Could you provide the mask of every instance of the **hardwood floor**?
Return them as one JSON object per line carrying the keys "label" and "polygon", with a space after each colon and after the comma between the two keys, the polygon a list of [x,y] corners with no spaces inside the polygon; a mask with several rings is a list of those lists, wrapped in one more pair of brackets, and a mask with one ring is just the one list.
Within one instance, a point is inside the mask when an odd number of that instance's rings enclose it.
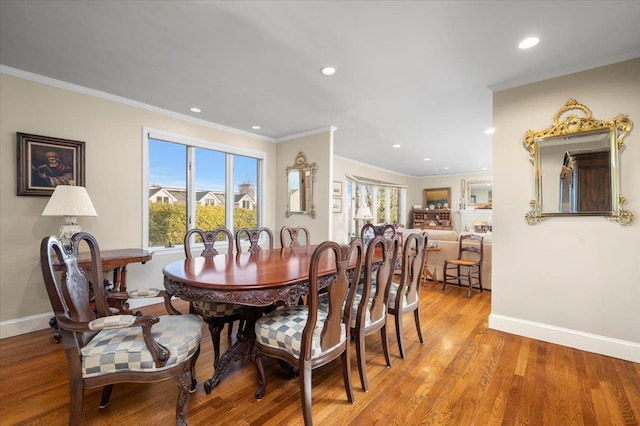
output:
{"label": "hardwood floor", "polygon": [[[585,352],[487,329],[491,292],[477,293],[469,300],[464,289],[449,285],[444,293],[438,283],[429,282],[421,291],[421,314],[424,344],[418,342],[412,315],[405,315],[404,324],[407,359],[400,360],[392,324],[389,331],[392,368],[385,368],[379,336],[367,337],[367,368],[370,390],[367,394],[361,390],[353,346],[351,355],[355,403],[348,404],[343,386],[339,363],[334,362],[313,371],[313,417],[317,425],[405,425],[428,424],[451,425],[598,425],[637,425],[640,421],[640,364]],[[44,330],[0,341],[0,425],[25,424],[64,425],[68,420],[68,390],[66,364],[61,345],[54,344],[51,331]],[[285,425],[302,423],[298,380],[286,380],[277,363],[266,358],[267,393],[260,402],[253,398],[258,373],[250,360],[235,364],[209,396],[205,394],[202,384],[213,372],[211,339],[206,327],[203,331],[202,352],[197,365],[198,390],[190,397],[185,418],[190,425]],[[174,424],[177,388],[171,380],[150,384],[123,384],[114,386],[110,406],[98,409],[100,389],[86,390],[82,424],[101,425],[149,424],[160,425]],[[144,308],[145,313],[163,314],[161,305]],[[224,351],[229,343],[224,329],[222,342]],[[186,312],[186,303],[178,302],[177,307]]]}

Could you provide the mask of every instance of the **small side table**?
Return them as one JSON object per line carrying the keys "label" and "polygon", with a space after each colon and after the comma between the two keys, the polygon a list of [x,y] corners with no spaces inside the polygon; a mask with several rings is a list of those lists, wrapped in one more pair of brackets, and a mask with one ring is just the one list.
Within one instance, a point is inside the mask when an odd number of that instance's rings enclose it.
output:
{"label": "small side table", "polygon": [[[425,258],[425,263],[423,267],[423,272],[422,279],[426,281],[428,279],[432,280],[433,281],[437,281],[435,273],[436,271],[434,266],[434,272],[429,271],[427,267],[427,261]],[[427,259],[430,252],[440,252],[442,249],[438,247],[430,247],[428,248],[427,249]]]}
{"label": "small side table", "polygon": [[[107,273],[113,271],[113,279],[111,282],[105,278],[103,283],[107,291],[122,292],[126,292],[126,285],[127,265],[131,263],[140,263],[144,264],[148,261],[152,259],[153,252],[141,249],[117,249],[115,250],[106,250],[100,251],[102,266],[102,272]],[[79,253],[78,260],[78,266],[85,271],[91,270],[92,264],[89,252]],[[112,306],[116,308],[121,312],[132,314],[126,301],[119,300],[115,301],[111,300],[110,303],[116,303]],[[54,316],[49,323],[54,330],[54,338],[57,344],[61,341],[61,336],[58,330],[57,320]],[[54,271],[62,271],[61,264],[56,261],[54,264]]]}

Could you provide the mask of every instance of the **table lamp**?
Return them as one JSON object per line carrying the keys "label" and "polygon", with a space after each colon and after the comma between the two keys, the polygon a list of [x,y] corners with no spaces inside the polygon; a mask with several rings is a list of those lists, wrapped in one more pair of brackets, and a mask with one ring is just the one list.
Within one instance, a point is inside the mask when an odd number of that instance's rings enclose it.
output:
{"label": "table lamp", "polygon": [[66,185],[57,185],[42,214],[42,216],[65,216],[64,224],[60,228],[60,238],[63,244],[69,245],[72,235],[82,230],[77,223],[77,216],[97,216],[96,212],[85,187]]}
{"label": "table lamp", "polygon": [[356,213],[356,218],[359,219],[372,219],[372,214],[370,208],[367,206],[362,206],[360,207],[359,207]]}

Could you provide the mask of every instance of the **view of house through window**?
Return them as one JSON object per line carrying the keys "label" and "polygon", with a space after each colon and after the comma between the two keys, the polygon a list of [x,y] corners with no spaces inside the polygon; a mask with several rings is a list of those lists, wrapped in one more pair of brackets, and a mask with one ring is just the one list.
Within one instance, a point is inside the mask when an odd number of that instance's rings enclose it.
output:
{"label": "view of house through window", "polygon": [[262,159],[226,151],[216,144],[216,149],[203,148],[204,142],[196,143],[186,138],[182,141],[175,137],[162,138],[150,136],[148,140],[148,241],[148,247],[181,245],[187,230],[195,227],[207,230],[211,230],[224,225],[233,232],[242,227],[257,228],[259,223],[259,172]]}

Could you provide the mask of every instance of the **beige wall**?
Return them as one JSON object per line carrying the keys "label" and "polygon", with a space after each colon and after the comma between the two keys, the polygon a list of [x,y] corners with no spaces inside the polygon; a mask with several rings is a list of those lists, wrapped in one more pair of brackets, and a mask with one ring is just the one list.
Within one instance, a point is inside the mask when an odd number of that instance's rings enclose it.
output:
{"label": "beige wall", "polygon": [[[493,100],[493,114],[496,131],[493,138],[494,219],[492,313],[490,319],[490,327],[591,351],[640,362],[640,264],[637,249],[640,238],[640,101],[640,58],[620,63],[495,93]],[[526,225],[524,218],[534,194],[533,168],[522,144],[524,133],[530,129],[540,130],[550,126],[554,113],[572,97],[590,108],[595,118],[608,120],[620,113],[628,114],[636,127],[626,139],[626,148],[621,155],[621,192],[628,200],[626,207],[637,215],[635,222],[624,227],[600,217],[564,218],[551,218],[535,226]]]}
{"label": "beige wall", "polygon": [[[4,331],[16,319],[43,314],[52,311],[43,285],[39,265],[39,245],[43,236],[57,233],[63,218],[39,216],[49,197],[16,196],[16,131],[82,141],[86,141],[86,186],[98,213],[97,217],[79,218],[80,226],[95,234],[103,249],[142,247],[142,198],[147,189],[142,187],[142,127],[146,126],[156,129],[248,149],[266,152],[266,186],[274,189],[276,180],[276,144],[250,136],[235,134],[204,125],[112,101],[47,85],[5,74],[0,74],[0,162],[1,166],[0,225],[0,320]],[[155,286],[162,288],[162,266],[171,260],[182,257],[183,253],[157,254],[153,260],[145,265],[136,264],[129,267],[129,287]],[[274,191],[266,191],[266,226],[275,227],[276,198]],[[283,208],[277,210],[278,214],[285,212]]]}
{"label": "beige wall", "polygon": [[[331,167],[333,152],[333,129],[327,129],[277,143],[277,167],[278,172],[276,180],[276,226],[275,230],[279,231],[284,225],[293,226],[304,226],[309,230],[311,242],[315,244],[331,239],[330,228],[330,221]],[[313,201],[316,213],[316,218],[303,214],[294,214],[287,218],[285,214],[287,205],[287,183],[286,168],[293,165],[296,157],[300,151],[305,155],[307,163],[316,163],[317,169],[313,189]]]}

